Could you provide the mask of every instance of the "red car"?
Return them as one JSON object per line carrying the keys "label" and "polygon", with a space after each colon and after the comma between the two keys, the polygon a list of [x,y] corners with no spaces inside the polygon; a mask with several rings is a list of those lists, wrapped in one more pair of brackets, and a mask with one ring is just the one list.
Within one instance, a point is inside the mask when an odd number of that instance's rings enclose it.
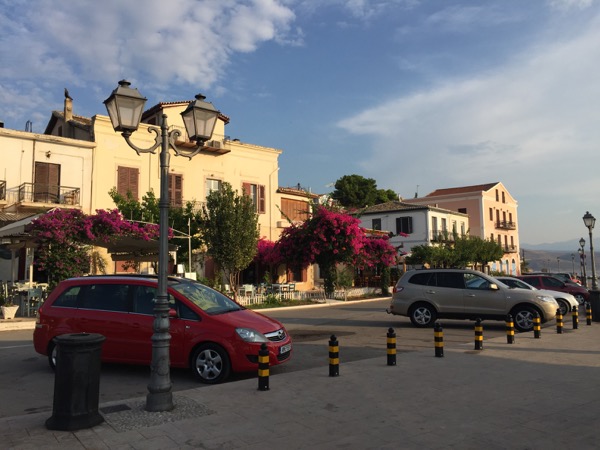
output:
{"label": "red car", "polygon": [[[262,343],[266,343],[270,354],[270,366],[282,363],[291,358],[292,348],[291,338],[280,322],[245,308],[219,292],[197,282],[182,278],[168,277],[168,289],[170,308],[170,362],[173,367],[191,368],[194,375],[203,383],[223,382],[231,372],[245,372],[258,370],[258,353]],[[54,339],[57,335],[76,333],[97,333],[106,337],[101,352],[101,361],[120,363],[150,365],[152,356],[153,310],[158,284],[156,276],[93,276],[68,279],[59,284],[40,308],[34,332],[34,347],[37,352],[48,357],[51,367],[55,367],[56,353]]]}
{"label": "red car", "polygon": [[549,275],[522,275],[516,277],[539,289],[544,289],[565,292],[573,295],[577,300],[581,304],[589,299],[589,291],[581,286],[575,285],[577,284],[565,283],[556,277]]}

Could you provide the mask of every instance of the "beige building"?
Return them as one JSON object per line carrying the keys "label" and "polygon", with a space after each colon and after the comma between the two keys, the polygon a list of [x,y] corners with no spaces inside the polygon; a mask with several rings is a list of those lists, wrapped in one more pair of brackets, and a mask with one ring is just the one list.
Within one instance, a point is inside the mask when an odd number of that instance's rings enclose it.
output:
{"label": "beige building", "polygon": [[[129,191],[139,200],[151,189],[158,198],[160,194],[160,148],[154,153],[137,154],[113,128],[107,115],[96,115],[91,119],[73,115],[73,100],[65,93],[64,110],[53,112],[44,135],[0,129],[0,140],[4,157],[0,166],[6,177],[0,180],[0,194],[5,193],[0,201],[0,208],[20,210],[29,207],[32,212],[43,212],[53,207],[67,205],[80,208],[87,214],[99,209],[111,209],[116,207],[108,192],[114,188],[123,195]],[[220,114],[211,139],[205,143],[201,152],[191,159],[179,156],[171,149],[169,168],[169,200],[172,205],[182,205],[191,200],[199,209],[209,193],[227,182],[239,193],[244,192],[252,197],[259,219],[260,236],[275,242],[289,222],[306,217],[310,202],[316,197],[299,189],[279,188],[278,172],[281,150],[252,144],[229,138],[224,131],[230,117]],[[156,127],[164,113],[168,116],[169,130],[179,130],[181,134],[176,145],[190,146],[181,114],[190,101],[158,103],[143,114],[142,123],[130,139],[140,148],[150,148],[155,142],[155,133],[149,130]],[[298,289],[309,289],[313,287],[311,270],[296,274],[279,268],[280,281],[296,281]],[[214,273],[210,264],[198,264],[195,268],[200,276],[212,277]],[[50,196],[43,199],[40,188],[47,185],[54,186]],[[23,186],[31,191],[28,198],[16,201]],[[262,281],[258,268],[249,268],[256,282]],[[159,218],[147,218],[157,223]],[[114,269],[119,270],[119,264],[115,264]]]}
{"label": "beige building", "polygon": [[515,275],[520,273],[520,259],[518,229],[517,208],[518,204],[501,182],[487,184],[441,189],[435,190],[424,197],[403,200],[407,203],[422,204],[442,207],[469,215],[469,233],[480,238],[496,241],[504,250],[504,256],[501,261],[494,262],[489,265],[489,270]]}

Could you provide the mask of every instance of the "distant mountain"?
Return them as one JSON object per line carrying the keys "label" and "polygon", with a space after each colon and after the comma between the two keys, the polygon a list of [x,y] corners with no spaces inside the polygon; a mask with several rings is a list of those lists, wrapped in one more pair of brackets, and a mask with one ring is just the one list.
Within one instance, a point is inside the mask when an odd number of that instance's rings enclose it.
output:
{"label": "distant mountain", "polygon": [[[533,244],[521,243],[521,248],[534,250],[551,251],[570,251],[577,252],[580,247],[579,244],[579,238],[558,242],[551,243]],[[589,238],[586,234],[586,236],[581,236],[586,240],[585,249],[586,247],[586,252],[589,251]],[[599,249],[598,244],[598,240],[594,237],[594,250]]]}
{"label": "distant mountain", "polygon": [[[521,253],[521,258],[525,260],[530,271],[567,272],[572,273],[581,274],[581,267],[579,253],[576,251],[545,250],[528,248],[522,248]],[[589,248],[586,248],[586,275],[591,276],[591,260],[588,255]],[[598,252],[594,248],[595,260],[600,262]]]}

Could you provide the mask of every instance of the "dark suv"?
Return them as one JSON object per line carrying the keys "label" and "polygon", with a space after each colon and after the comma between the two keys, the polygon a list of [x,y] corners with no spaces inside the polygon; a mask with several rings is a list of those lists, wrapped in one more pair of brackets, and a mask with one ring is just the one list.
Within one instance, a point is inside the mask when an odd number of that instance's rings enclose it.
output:
{"label": "dark suv", "polygon": [[396,284],[388,313],[398,315],[407,316],[416,327],[432,327],[437,318],[506,320],[506,314],[512,314],[515,326],[520,331],[528,331],[533,329],[533,319],[538,312],[542,322],[553,319],[559,306],[553,297],[537,291],[511,289],[494,278],[478,271],[466,269],[425,269],[407,271]]}
{"label": "dark suv", "polygon": [[527,274],[516,277],[539,289],[543,289],[564,292],[571,294],[575,297],[580,304],[588,300],[590,295],[588,290],[581,286],[575,285],[577,284],[565,283],[556,277],[549,275],[538,275],[540,274],[531,275]]}

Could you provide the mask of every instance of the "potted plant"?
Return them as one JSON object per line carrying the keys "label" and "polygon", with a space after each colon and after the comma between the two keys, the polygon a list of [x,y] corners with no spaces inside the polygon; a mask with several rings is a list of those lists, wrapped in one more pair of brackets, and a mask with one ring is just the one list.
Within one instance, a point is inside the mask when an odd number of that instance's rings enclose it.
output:
{"label": "potted plant", "polygon": [[1,307],[2,314],[4,319],[14,319],[14,318],[19,307],[19,305],[15,305],[10,297],[6,299],[4,299],[4,301]]}

